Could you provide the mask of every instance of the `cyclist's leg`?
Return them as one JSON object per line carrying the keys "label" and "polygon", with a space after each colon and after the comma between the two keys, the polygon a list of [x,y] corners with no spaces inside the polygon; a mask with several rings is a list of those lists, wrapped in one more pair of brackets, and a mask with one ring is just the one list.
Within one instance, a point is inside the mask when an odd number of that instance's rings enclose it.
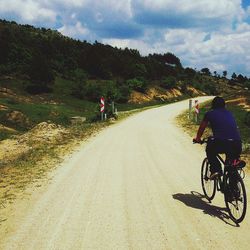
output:
{"label": "cyclist's leg", "polygon": [[[227,141],[226,146],[226,154],[227,162],[230,162],[228,163],[233,164],[234,160],[239,159],[242,151],[242,145],[240,141]],[[233,189],[234,192],[237,192],[238,190],[237,184],[238,182],[237,175],[235,172],[233,175],[232,173],[230,180],[230,184]]]}
{"label": "cyclist's leg", "polygon": [[240,155],[242,151],[242,145],[241,141],[227,141],[226,146],[226,155],[227,163],[228,161],[231,165],[233,161],[240,158]]}
{"label": "cyclist's leg", "polygon": [[218,152],[219,153],[223,153],[224,151],[224,150],[223,146],[221,142],[215,139],[211,140],[209,140],[207,144],[206,151],[207,157],[209,162],[211,166],[211,170],[212,174],[216,172],[222,173],[220,172],[222,172],[221,168],[221,164],[217,157]]}

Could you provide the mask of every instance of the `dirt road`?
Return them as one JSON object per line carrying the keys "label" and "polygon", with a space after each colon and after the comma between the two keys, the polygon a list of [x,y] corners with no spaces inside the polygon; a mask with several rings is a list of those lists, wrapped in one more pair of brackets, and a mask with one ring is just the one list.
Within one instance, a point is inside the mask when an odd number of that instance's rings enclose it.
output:
{"label": "dirt road", "polygon": [[[131,117],[126,120],[103,131],[57,169],[48,186],[37,192],[33,192],[29,199],[13,206],[12,216],[0,226],[0,249],[7,249],[110,249],[233,249],[249,249],[250,241],[249,235],[250,225],[249,212],[239,228],[228,218],[221,193],[217,195],[211,205],[201,196],[200,173],[200,165],[204,155],[204,148],[199,145],[192,145],[190,137],[184,134],[182,130],[176,127],[174,117],[184,109],[188,107],[188,101],[177,103],[143,112]],[[247,189],[250,182],[246,177]]]}

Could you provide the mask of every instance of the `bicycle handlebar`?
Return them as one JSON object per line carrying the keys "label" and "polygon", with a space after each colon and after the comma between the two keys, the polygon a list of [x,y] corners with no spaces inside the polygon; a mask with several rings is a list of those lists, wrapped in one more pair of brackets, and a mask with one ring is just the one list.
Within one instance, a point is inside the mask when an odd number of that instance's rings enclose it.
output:
{"label": "bicycle handlebar", "polygon": [[208,138],[205,138],[200,141],[196,141],[198,140],[193,139],[193,144],[201,144],[201,145],[208,142]]}

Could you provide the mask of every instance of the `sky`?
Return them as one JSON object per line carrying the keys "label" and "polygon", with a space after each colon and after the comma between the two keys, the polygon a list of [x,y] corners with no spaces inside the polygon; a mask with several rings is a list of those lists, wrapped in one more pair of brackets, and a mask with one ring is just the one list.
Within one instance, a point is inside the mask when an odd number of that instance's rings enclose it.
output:
{"label": "sky", "polygon": [[170,52],[179,57],[184,67],[191,67],[199,70],[207,66],[213,74],[214,71],[221,74],[224,70],[228,71],[228,78],[233,72],[250,77],[250,0],[0,0],[0,18],[25,24],[55,29],[67,36],[81,40],[85,40],[92,43],[96,40],[100,42],[121,48],[126,47],[136,49],[144,56],[150,53],[163,53]]}

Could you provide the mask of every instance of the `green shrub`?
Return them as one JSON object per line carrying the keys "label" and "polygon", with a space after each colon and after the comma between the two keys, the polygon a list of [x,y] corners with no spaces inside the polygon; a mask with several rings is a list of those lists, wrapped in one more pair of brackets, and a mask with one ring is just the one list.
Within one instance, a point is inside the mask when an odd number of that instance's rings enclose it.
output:
{"label": "green shrub", "polygon": [[165,78],[162,83],[161,85],[163,88],[170,89],[176,87],[177,83],[176,78],[172,76],[168,76],[170,77]]}
{"label": "green shrub", "polygon": [[208,94],[215,95],[218,93],[214,84],[211,84],[208,83],[204,84],[204,90],[202,90]]}
{"label": "green shrub", "polygon": [[138,91],[144,93],[146,91],[147,85],[146,81],[142,78],[132,78],[134,79],[130,79],[126,81],[127,86],[128,84],[129,89]]}
{"label": "green shrub", "polygon": [[129,86],[125,85],[121,85],[123,86],[119,87],[119,92],[120,94],[118,99],[116,100],[121,103],[126,103],[128,100],[131,93],[131,88],[130,90]]}
{"label": "green shrub", "polygon": [[249,80],[244,83],[244,87],[248,88],[250,91],[250,80]]}
{"label": "green shrub", "polygon": [[249,128],[250,126],[250,112],[247,112],[247,113],[245,117],[245,123]]}

